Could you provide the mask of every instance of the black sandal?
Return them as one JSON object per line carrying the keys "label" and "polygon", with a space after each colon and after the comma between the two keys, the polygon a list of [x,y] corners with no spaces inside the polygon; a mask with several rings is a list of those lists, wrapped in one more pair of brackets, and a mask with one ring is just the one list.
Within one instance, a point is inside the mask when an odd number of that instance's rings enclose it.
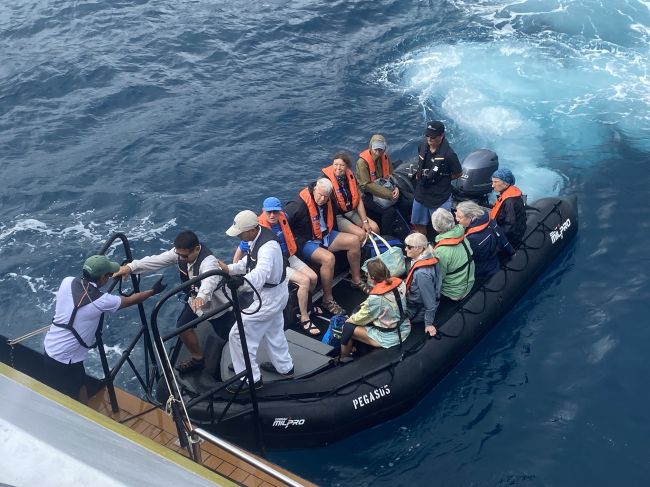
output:
{"label": "black sandal", "polygon": [[203,369],[205,365],[205,359],[203,358],[199,359],[192,358],[180,363],[175,367],[177,371],[181,374],[185,374]]}
{"label": "black sandal", "polygon": [[301,321],[300,324],[302,327],[304,331],[308,332],[308,334],[312,336],[316,336],[320,334],[321,332],[319,328],[315,325],[309,319],[305,321]]}

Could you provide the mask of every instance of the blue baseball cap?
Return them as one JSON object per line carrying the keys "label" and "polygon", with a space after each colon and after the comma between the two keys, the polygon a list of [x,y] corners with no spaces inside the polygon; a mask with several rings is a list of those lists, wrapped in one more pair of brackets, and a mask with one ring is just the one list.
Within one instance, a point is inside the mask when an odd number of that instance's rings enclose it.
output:
{"label": "blue baseball cap", "polygon": [[269,197],[264,200],[263,205],[263,210],[268,211],[278,211],[282,210],[282,206],[280,201],[278,198],[274,197]]}

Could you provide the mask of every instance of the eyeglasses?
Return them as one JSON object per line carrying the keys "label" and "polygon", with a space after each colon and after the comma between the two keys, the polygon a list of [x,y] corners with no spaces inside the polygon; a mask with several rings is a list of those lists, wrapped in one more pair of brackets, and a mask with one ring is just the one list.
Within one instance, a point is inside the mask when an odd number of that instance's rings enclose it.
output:
{"label": "eyeglasses", "polygon": [[176,249],[174,249],[174,251],[179,258],[184,259],[188,259],[190,255],[195,251],[193,250],[189,251],[191,252],[185,253],[181,253]]}
{"label": "eyeglasses", "polygon": [[409,245],[405,245],[405,248],[409,250],[416,248],[417,248],[419,247]]}

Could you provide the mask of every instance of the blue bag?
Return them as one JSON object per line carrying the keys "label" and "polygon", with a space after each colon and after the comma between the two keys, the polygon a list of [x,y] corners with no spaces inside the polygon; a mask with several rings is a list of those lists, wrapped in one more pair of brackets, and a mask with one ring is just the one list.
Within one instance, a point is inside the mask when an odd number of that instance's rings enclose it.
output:
{"label": "blue bag", "polygon": [[340,348],[340,342],[343,326],[348,317],[347,315],[340,314],[332,316],[327,330],[323,336],[322,342],[335,348]]}

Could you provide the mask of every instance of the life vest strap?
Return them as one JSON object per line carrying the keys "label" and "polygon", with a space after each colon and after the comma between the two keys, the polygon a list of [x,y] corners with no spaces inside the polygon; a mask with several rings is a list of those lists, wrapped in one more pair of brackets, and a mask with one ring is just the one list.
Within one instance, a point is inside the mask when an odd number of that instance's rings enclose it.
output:
{"label": "life vest strap", "polygon": [[82,278],[74,278],[71,284],[71,292],[74,306],[68,323],[63,324],[52,321],[52,325],[63,328],[71,332],[80,345],[87,349],[91,349],[97,347],[97,341],[90,345],[84,341],[78,332],[74,327],[74,323],[78,310],[82,307],[93,302],[103,295],[98,289],[90,284],[90,282]]}

